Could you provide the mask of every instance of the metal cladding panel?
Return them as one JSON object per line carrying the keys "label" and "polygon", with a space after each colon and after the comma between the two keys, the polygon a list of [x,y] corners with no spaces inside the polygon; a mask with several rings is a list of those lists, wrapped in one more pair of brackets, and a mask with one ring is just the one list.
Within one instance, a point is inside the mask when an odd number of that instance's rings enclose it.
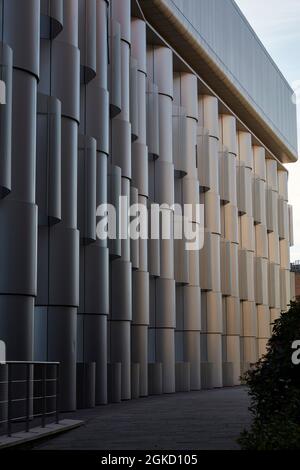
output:
{"label": "metal cladding panel", "polygon": [[161,94],[159,96],[159,154],[160,160],[169,163],[173,162],[172,139],[172,99],[168,96]]}
{"label": "metal cladding panel", "polygon": [[37,206],[17,201],[13,201],[6,199],[5,204],[1,203],[0,220],[0,243],[5,249],[0,250],[0,265],[6,268],[1,270],[0,289],[0,294],[16,294],[32,296],[36,296],[37,284],[37,272],[35,262],[37,255]]}
{"label": "metal cladding panel", "polygon": [[200,287],[196,286],[185,286],[183,290],[184,292],[184,310],[183,329],[186,331],[201,331],[201,292]]}
{"label": "metal cladding panel", "polygon": [[187,160],[187,121],[186,112],[185,108],[178,106],[173,105],[173,114],[172,118],[173,126],[173,157],[174,161],[175,175],[179,177],[182,177],[187,174],[188,161]]}
{"label": "metal cladding panel", "polygon": [[[52,361],[58,361],[62,362],[60,380],[61,389],[60,400],[60,408],[67,411],[76,409],[76,349],[74,346],[76,343],[76,327],[77,321],[76,316],[76,309],[67,307],[50,307],[48,310],[48,315],[53,321],[49,322],[48,331],[48,335],[47,339],[48,343],[48,355],[47,360]],[[68,335],[64,334],[68,330]]]}
{"label": "metal cladding panel", "polygon": [[138,74],[139,76],[137,61],[131,57],[130,60],[130,111],[131,131],[131,135],[132,141],[138,140],[139,135],[139,123],[138,90]]}
{"label": "metal cladding panel", "polygon": [[225,238],[231,242],[234,243],[239,243],[239,237],[238,216],[238,209],[235,205],[227,204],[226,204],[224,208],[225,218]]}
{"label": "metal cladding panel", "polygon": [[256,337],[257,335],[257,314],[255,302],[247,301],[243,302],[242,303],[242,335],[246,337]]}
{"label": "metal cladding panel", "polygon": [[255,177],[253,180],[253,210],[254,222],[257,224],[263,223],[262,224],[266,225],[266,183],[262,179]]}
{"label": "metal cladding panel", "polygon": [[223,114],[219,116],[220,134],[220,138],[223,144],[228,150],[228,152],[237,155],[238,152],[237,143],[236,118],[228,114]]}
{"label": "metal cladding panel", "polygon": [[173,98],[173,55],[172,50],[166,47],[158,46],[152,46],[147,48],[147,72],[150,79],[152,81],[157,85],[158,89],[158,93]]}
{"label": "metal cladding panel", "polygon": [[271,329],[271,325],[270,310],[268,305],[258,305],[257,308],[257,314],[258,334],[258,338],[268,338],[270,337]]}
{"label": "metal cladding panel", "polygon": [[218,139],[219,137],[219,125],[218,104],[218,100],[216,97],[208,95],[200,95],[199,102],[199,122],[201,126],[208,130],[209,136],[214,137]]}
{"label": "metal cladding panel", "polygon": [[268,239],[267,228],[265,225],[259,224],[255,226],[255,230],[256,250],[256,255],[259,257],[266,258],[267,260],[268,256]]}
{"label": "metal cladding panel", "polygon": [[268,305],[268,260],[263,258],[255,258],[255,296],[256,304]]}
{"label": "metal cladding panel", "polygon": [[198,177],[200,185],[203,190],[207,190],[212,189],[212,167],[211,160],[209,157],[209,139],[208,130],[198,127],[197,136],[197,161]]}
{"label": "metal cladding panel", "polygon": [[285,200],[283,201],[288,201],[288,172],[286,171],[281,170],[279,171],[278,172],[278,182],[279,196],[280,196]]}
{"label": "metal cladding panel", "polygon": [[37,112],[37,159],[36,176],[37,180],[36,195],[39,213],[39,225],[45,225],[57,223],[61,220],[61,104],[59,100],[38,93]]}
{"label": "metal cladding panel", "polygon": [[[130,258],[132,265],[132,269],[134,270],[139,269],[139,239],[130,238]],[[138,203],[138,189],[132,186],[130,188],[130,205],[137,205]]]}
{"label": "metal cladding panel", "polygon": [[253,217],[249,217],[246,213],[245,215],[241,216],[239,220],[240,222],[240,245],[242,249],[246,249],[246,250],[254,252],[255,250],[255,236],[254,221]]}
{"label": "metal cladding panel", "polygon": [[237,165],[237,196],[238,206],[240,214],[246,214],[251,217],[253,212],[252,183],[252,173],[251,169],[245,166],[240,164],[241,165]]}
{"label": "metal cladding panel", "polygon": [[278,176],[277,165],[277,161],[272,159],[266,159],[266,169],[267,181],[268,187],[272,189],[272,191],[278,192],[279,187],[278,184]]}
{"label": "metal cladding panel", "polygon": [[240,301],[238,297],[234,297],[228,296],[230,297],[226,297],[226,334],[229,335],[235,335],[239,336],[241,331],[241,320],[240,305]]}
{"label": "metal cladding panel", "polygon": [[198,82],[197,78],[194,74],[186,73],[180,73],[180,97],[181,105],[186,109],[186,113],[187,117],[192,118],[198,122]]}
{"label": "metal cladding panel", "polygon": [[3,34],[3,40],[13,49],[13,62],[14,66],[20,69],[31,73],[37,77],[39,76],[40,30],[40,0],[34,0],[23,1],[16,0],[5,1],[5,6],[3,14],[3,23],[4,27]]}
{"label": "metal cladding panel", "polygon": [[220,209],[220,195],[215,193],[211,191],[209,191],[204,194],[205,206],[205,227],[209,229],[213,233],[221,235]]}
{"label": "metal cladding panel", "polygon": [[176,320],[175,289],[175,281],[171,279],[166,279],[160,278],[156,280],[156,328],[169,328],[171,329],[176,327]]}
{"label": "metal cladding panel", "polygon": [[51,70],[52,92],[62,103],[62,115],[75,120],[79,122],[80,116],[79,92],[80,86],[80,52],[78,48],[70,44],[61,42],[58,39],[53,41],[52,48],[52,65]]}
{"label": "metal cladding panel", "polygon": [[132,278],[131,274],[132,266],[130,261],[114,260],[111,266],[111,319],[121,321],[132,321]]}
{"label": "metal cladding panel", "polygon": [[[224,81],[224,77],[241,97],[248,102],[253,109],[267,124],[278,137],[290,148],[295,156],[297,152],[297,134],[295,117],[296,113],[295,106],[291,99],[293,91],[245,18],[234,1],[204,0],[160,0],[158,7],[163,10],[168,7],[164,14],[169,17],[169,25],[178,20],[180,24],[176,29],[185,29],[188,39],[186,54],[190,54],[190,50],[199,45],[199,49],[207,56],[207,64],[210,59],[210,67],[218,71],[218,77]],[[166,35],[176,38],[176,30],[170,32],[165,28]],[[141,6],[147,5],[147,0],[141,0]],[[259,70],[261,73],[253,74],[253,70]],[[246,57],[251,57],[251,61],[242,59]],[[262,77],[268,77],[264,81]]]}
{"label": "metal cladding panel", "polygon": [[96,154],[96,143],[95,139],[82,135],[79,136],[78,161],[78,228],[80,232],[80,236],[84,243],[87,244],[96,240],[96,187],[97,183],[96,178],[97,161]]}
{"label": "metal cladding panel", "polygon": [[290,249],[289,242],[287,239],[283,239],[279,241],[280,249],[280,264],[282,268],[286,269],[290,269]]}
{"label": "metal cladding panel", "polygon": [[63,27],[63,0],[52,0],[50,3],[49,0],[40,0],[41,16],[41,25],[40,23],[41,32],[40,30],[41,38],[46,39],[52,39],[58,35],[62,31]]}
{"label": "metal cladding panel", "polygon": [[280,266],[276,264],[272,263],[269,263],[269,302],[270,308],[280,309],[281,307],[280,296]]}
{"label": "metal cladding panel", "polygon": [[231,243],[225,239],[221,239],[221,291],[223,296],[227,296],[231,295],[232,278],[231,267]]}
{"label": "metal cladding panel", "polygon": [[131,18],[131,38],[132,42],[131,47],[131,51],[132,57],[136,59],[138,66],[138,70],[146,74],[147,72],[146,48],[146,24],[143,20],[136,18]]}
{"label": "metal cladding panel", "polygon": [[202,291],[212,290],[212,265],[210,261],[210,255],[212,247],[212,235],[209,230],[205,229],[204,236],[204,245],[200,253],[199,259],[200,265],[200,283]]}
{"label": "metal cladding panel", "polygon": [[131,41],[131,0],[113,0],[111,3],[111,14],[113,19],[120,23],[121,27],[121,36],[122,40],[128,42],[130,45]]}
{"label": "metal cladding panel", "polygon": [[219,163],[220,185],[220,198],[222,202],[226,204],[230,202],[234,204],[236,201],[236,194],[233,194],[234,190],[234,186],[233,184],[236,180],[235,175],[236,171],[235,162],[235,157],[229,155],[227,150],[225,151],[223,150],[219,152]]}
{"label": "metal cladding panel", "polygon": [[131,123],[120,119],[113,119],[111,124],[112,136],[112,158],[113,164],[120,167],[122,171],[122,176],[131,179]]}
{"label": "metal cladding panel", "polygon": [[12,76],[13,54],[12,50],[4,43],[0,42],[0,67],[1,79],[3,82],[1,85],[5,84],[5,96],[6,104],[0,106],[0,200],[10,192],[11,188],[11,149],[12,141],[11,143],[12,107]]}
{"label": "metal cladding panel", "polygon": [[[97,150],[109,154],[109,95],[108,91],[98,86],[93,80],[86,88],[86,107],[88,111],[86,114],[86,134],[89,135],[97,140]],[[95,119],[96,115],[98,119]]]}
{"label": "metal cladding panel", "polygon": [[242,165],[248,168],[253,169],[253,158],[252,139],[252,135],[248,132],[238,132],[238,155],[241,166]]}
{"label": "metal cladding panel", "polygon": [[159,157],[159,102],[158,87],[147,78],[146,101],[147,119],[147,129],[146,133],[147,137],[147,143],[149,155],[150,156],[155,159]]}
{"label": "metal cladding panel", "polygon": [[84,270],[85,274],[83,282],[85,291],[84,300],[84,313],[108,315],[109,311],[109,250],[94,243],[85,248],[84,263]]}
{"label": "metal cladding panel", "polygon": [[290,246],[293,246],[294,244],[294,236],[293,219],[293,207],[290,205],[288,205],[289,217],[289,236]]}
{"label": "metal cladding panel", "polygon": [[239,250],[239,272],[244,274],[239,276],[239,283],[240,299],[246,301],[254,301],[254,253],[244,250]]}
{"label": "metal cladding panel", "polygon": [[49,260],[49,304],[54,305],[78,307],[79,301],[79,231],[75,229],[60,227],[60,224],[53,226],[50,235],[51,256]]}
{"label": "metal cladding panel", "polygon": [[174,202],[174,165],[171,163],[165,162],[158,160],[155,164],[155,199],[158,204],[165,204],[172,205]]}
{"label": "metal cladding panel", "polygon": [[78,6],[79,8],[78,12],[80,20],[79,23],[79,35],[78,39],[80,51],[81,79],[81,83],[89,83],[96,75],[96,21],[97,18],[96,13],[96,0],[79,0]]}
{"label": "metal cladding panel", "polygon": [[138,193],[143,196],[148,197],[149,190],[148,187],[148,150],[146,145],[135,142],[132,146],[132,185],[138,188]]}
{"label": "metal cladding panel", "polygon": [[149,273],[141,271],[134,271],[132,274],[132,324],[135,325],[149,325],[149,301]]}
{"label": "metal cladding panel", "polygon": [[121,71],[121,25],[112,19],[110,25],[110,54],[109,73],[110,109],[111,117],[114,117],[121,112],[122,104]]}
{"label": "metal cladding panel", "polygon": [[96,381],[95,386],[95,398],[96,404],[107,404],[107,334],[106,336],[107,328],[107,320],[106,316],[100,315],[87,315],[83,317],[84,324],[82,341],[85,346],[85,351],[82,360],[86,361],[87,363],[94,362],[96,367],[96,372],[95,377]]}
{"label": "metal cladding panel", "polygon": [[255,175],[261,179],[261,180],[266,181],[267,176],[266,175],[266,155],[265,148],[263,147],[254,145],[253,147],[254,165],[254,169]]}
{"label": "metal cladding panel", "polygon": [[268,188],[266,194],[267,216],[267,228],[269,232],[274,232],[278,233],[278,193],[270,188]]}
{"label": "metal cladding panel", "polygon": [[279,196],[278,201],[278,228],[279,238],[282,239],[288,239],[289,236],[288,231],[288,204],[283,198]]}

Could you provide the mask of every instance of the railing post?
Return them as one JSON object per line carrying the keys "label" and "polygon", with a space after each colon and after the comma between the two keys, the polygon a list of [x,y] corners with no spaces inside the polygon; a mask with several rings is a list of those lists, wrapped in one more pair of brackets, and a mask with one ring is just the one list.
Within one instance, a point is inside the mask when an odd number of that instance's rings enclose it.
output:
{"label": "railing post", "polygon": [[57,364],[56,367],[56,424],[60,423],[59,422],[59,369],[59,364]]}
{"label": "railing post", "polygon": [[28,362],[26,365],[26,432],[29,432],[30,422],[30,365]]}
{"label": "railing post", "polygon": [[46,378],[47,374],[47,365],[45,364],[43,364],[43,379],[42,383],[43,393],[43,402],[42,421],[42,425],[43,429],[45,427],[46,419],[46,410],[47,404],[46,404],[47,386]]}
{"label": "railing post", "polygon": [[11,437],[11,426],[12,406],[12,371],[11,373],[12,364],[8,363],[8,400],[7,419],[7,433],[8,437]]}

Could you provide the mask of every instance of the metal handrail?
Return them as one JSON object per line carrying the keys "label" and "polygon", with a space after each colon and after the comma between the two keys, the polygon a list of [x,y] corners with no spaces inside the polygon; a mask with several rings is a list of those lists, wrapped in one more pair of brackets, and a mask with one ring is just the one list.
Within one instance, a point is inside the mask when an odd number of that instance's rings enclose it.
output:
{"label": "metal handrail", "polygon": [[[7,436],[11,438],[12,432],[12,423],[19,422],[25,420],[25,431],[29,433],[30,427],[30,421],[34,418],[41,418],[41,425],[44,429],[46,425],[46,418],[55,414],[55,422],[59,424],[59,362],[33,361],[4,361],[1,365],[7,365],[7,380],[0,381],[0,384],[7,384],[7,400],[0,400],[0,407],[6,407],[7,413],[7,419],[0,421],[0,424],[7,423]],[[12,388],[13,384],[25,384],[26,388],[25,396],[14,398]],[[13,416],[13,410],[12,405],[19,402],[25,402],[25,416]],[[12,371],[15,366],[26,366],[24,371],[26,375],[26,379],[13,379]],[[31,412],[31,407],[38,401],[42,402],[40,414]],[[40,394],[35,396],[30,387],[36,383],[41,384]],[[47,394],[47,384],[56,382],[55,394]],[[42,366],[41,374],[42,378],[34,379],[35,371],[35,366]],[[47,369],[54,366],[55,368],[55,377],[47,378]],[[52,411],[48,411],[47,406],[47,399],[54,399],[55,403]]]}

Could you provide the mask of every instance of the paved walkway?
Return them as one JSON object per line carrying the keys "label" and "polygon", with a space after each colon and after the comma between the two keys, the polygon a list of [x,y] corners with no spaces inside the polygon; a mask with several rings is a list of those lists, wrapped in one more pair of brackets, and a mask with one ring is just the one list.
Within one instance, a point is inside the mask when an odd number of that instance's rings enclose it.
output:
{"label": "paved walkway", "polygon": [[36,449],[77,449],[100,450],[166,450],[239,449],[236,439],[241,431],[250,424],[250,416],[248,410],[249,402],[246,390],[242,387],[230,388],[152,397],[110,405],[68,414],[68,418],[84,419],[85,424],[81,427],[35,446]]}

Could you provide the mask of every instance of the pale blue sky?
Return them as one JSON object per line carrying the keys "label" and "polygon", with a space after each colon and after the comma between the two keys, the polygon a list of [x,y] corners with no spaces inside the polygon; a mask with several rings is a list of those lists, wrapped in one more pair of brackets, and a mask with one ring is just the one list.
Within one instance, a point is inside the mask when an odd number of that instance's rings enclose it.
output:
{"label": "pale blue sky", "polygon": [[[292,86],[295,81],[300,80],[300,0],[235,0],[253,28],[282,72]],[[294,229],[295,245],[291,251],[291,260],[300,259],[300,160],[298,163],[287,165],[289,172],[289,199],[294,208]],[[300,103],[298,109],[298,116],[299,154],[300,152]]]}

